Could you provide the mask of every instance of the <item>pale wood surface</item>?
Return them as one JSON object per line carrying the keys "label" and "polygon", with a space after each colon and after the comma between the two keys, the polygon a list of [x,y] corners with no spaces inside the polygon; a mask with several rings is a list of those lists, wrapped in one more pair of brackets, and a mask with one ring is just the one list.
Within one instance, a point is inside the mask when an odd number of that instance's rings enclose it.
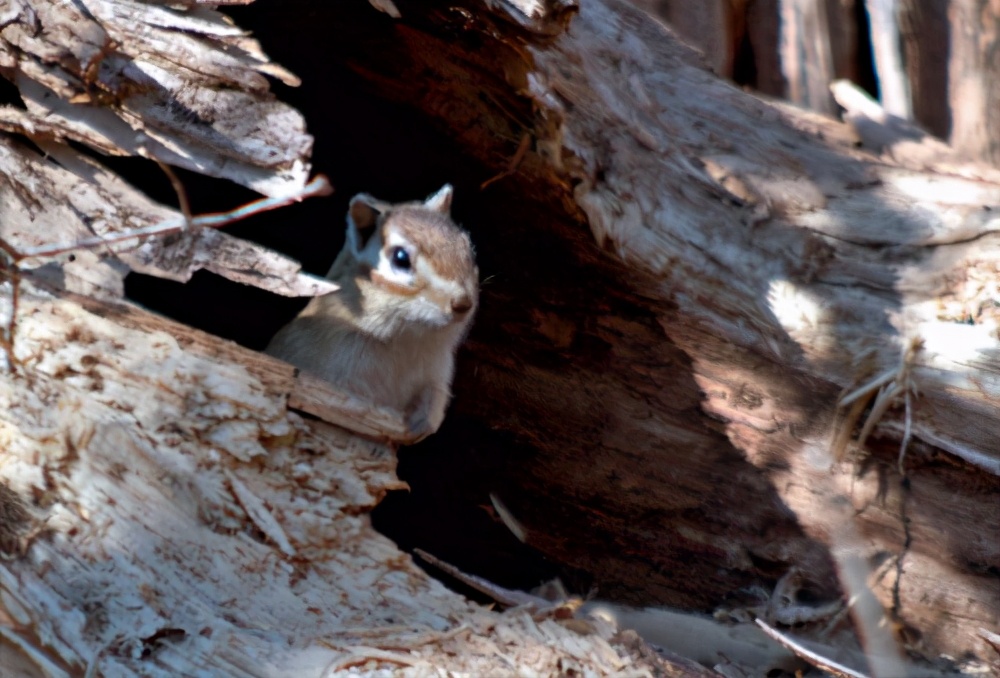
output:
{"label": "pale wood surface", "polygon": [[[325,675],[353,666],[373,675],[392,667],[399,675],[424,675],[438,668],[483,675],[530,668],[545,675],[575,667],[605,675],[653,669],[657,660],[611,641],[615,626],[595,619],[570,628],[545,614],[514,611],[502,616],[472,605],[427,576],[372,527],[367,513],[387,491],[406,488],[396,477],[394,449],[367,436],[393,434],[390,414],[367,411],[347,398],[325,399],[308,380],[295,386],[292,367],[134,308],[50,293],[24,282],[16,346],[19,370],[0,379],[0,438],[4,445],[2,481],[27,504],[29,517],[0,569],[0,666],[25,666],[26,675],[81,675],[92,668],[104,676],[237,675],[250,676]],[[285,396],[290,390],[301,402],[323,402],[315,412],[352,427],[353,433],[289,411]]]}
{"label": "pale wood surface", "polygon": [[[474,449],[496,476],[479,480],[479,491],[502,487],[501,498],[530,533],[528,541],[552,558],[594,574],[603,594],[638,604],[708,607],[741,587],[765,583],[793,562],[810,572],[817,590],[835,596],[830,546],[847,504],[857,513],[860,550],[876,566],[875,593],[893,612],[905,647],[934,658],[940,652],[989,654],[976,629],[1000,622],[999,545],[986,526],[999,524],[1000,410],[998,299],[1000,177],[995,169],[963,163],[898,134],[876,154],[859,147],[856,131],[830,119],[748,96],[703,70],[697,57],[624,2],[585,2],[567,33],[552,41],[538,33],[499,30],[470,53],[454,43],[435,9],[398,1],[407,28],[383,34],[376,28],[346,44],[340,58],[363,74],[379,95],[420,109],[496,172],[505,170],[523,130],[533,134],[533,146],[507,184],[492,184],[469,226],[481,251],[489,251],[496,277],[483,292],[483,309],[456,378],[455,438],[441,440],[433,463],[445,473]],[[834,464],[829,457],[841,415],[838,396],[897,370],[919,392],[909,400],[912,423],[903,483],[896,464],[906,422],[903,399],[896,400],[876,427],[865,451]],[[490,96],[470,97],[467,82],[451,73],[478,72]],[[459,433],[475,425],[507,435],[512,443],[492,445],[490,436]],[[899,371],[914,340],[923,347]],[[458,440],[470,451],[443,449]]]}
{"label": "pale wood surface", "polygon": [[[908,160],[905,143],[876,155],[854,147],[852,131],[827,119],[752,98],[715,78],[658,26],[617,0],[585,2],[576,18],[569,2],[473,4],[479,25],[435,3],[395,2],[403,22],[396,25],[361,1],[324,10],[352,23],[332,50],[383,96],[419,109],[486,166],[502,172],[525,132],[532,146],[473,231],[481,251],[507,266],[483,295],[483,312],[460,364],[451,419],[479,425],[474,448],[495,451],[523,494],[508,504],[541,552],[597,574],[607,595],[638,604],[710,609],[740,588],[765,585],[798,567],[823,596],[838,596],[833,558],[839,522],[856,512],[863,556],[875,566],[874,591],[890,609],[907,650],[927,656],[987,651],[977,628],[998,626],[1000,547],[986,529],[1000,522],[997,494],[1000,412],[997,284],[1000,181],[995,170],[945,160]],[[250,352],[129,309],[101,320],[93,303],[26,284],[17,322],[18,372],[2,379],[3,480],[31,509],[24,549],[2,568],[5,649],[73,673],[95,661],[108,676],[207,668],[247,676],[374,662],[368,668],[408,665],[415,675],[437,662],[464,672],[527,664],[545,673],[576,661],[597,671],[629,671],[635,649],[611,644],[612,628],[593,624],[582,637],[550,618],[486,614],[426,577],[369,523],[367,513],[386,491],[400,486],[388,444],[398,422]],[[896,369],[915,338],[924,342],[905,369],[916,388],[905,487],[894,466],[906,419],[897,403],[876,428],[867,452],[831,463],[839,394]],[[69,138],[101,145],[72,121],[78,86],[100,40],[73,41],[82,50],[70,76],[42,58],[25,70],[61,96],[52,119]],[[254,165],[256,149],[208,143],[180,121],[155,118],[190,149],[243,149],[231,179],[275,191],[305,179],[287,166]],[[253,68],[209,61],[208,82],[231,65],[241,86],[267,101]],[[42,52],[23,2],[9,43]],[[217,16],[198,8],[196,26],[224,32]],[[304,136],[268,142],[304,154]],[[352,429],[353,434],[289,410],[289,406]],[[108,104],[117,120],[139,105]],[[240,113],[268,121],[269,106]],[[87,17],[41,17],[88,26]],[[472,30],[476,49],[455,38]]]}

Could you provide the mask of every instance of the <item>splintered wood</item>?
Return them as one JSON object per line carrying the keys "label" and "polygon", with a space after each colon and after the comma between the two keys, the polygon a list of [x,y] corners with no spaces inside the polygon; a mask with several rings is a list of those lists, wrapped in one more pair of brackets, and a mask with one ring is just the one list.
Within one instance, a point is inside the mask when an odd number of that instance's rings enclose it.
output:
{"label": "splintered wood", "polygon": [[79,675],[90,668],[102,676],[225,674],[265,676],[324,675],[343,669],[404,668],[418,676],[432,666],[482,675],[526,668],[548,675],[574,665],[602,675],[639,670],[626,651],[609,645],[614,626],[593,622],[587,635],[519,611],[499,616],[475,607],[428,577],[371,526],[367,513],[387,491],[399,488],[393,447],[288,411],[278,385],[281,364],[261,355],[264,366],[247,367],[234,360],[212,359],[208,347],[225,343],[194,332],[182,338],[146,327],[123,327],[111,306],[108,320],[26,283],[15,351],[21,370],[0,380],[0,481],[18,496],[36,499],[0,572],[1,654],[12,653],[50,675]]}
{"label": "splintered wood", "polygon": [[165,6],[128,0],[93,0],[71,4],[14,0],[6,5],[0,32],[0,68],[11,70],[28,110],[3,109],[2,128],[44,138],[71,139],[108,153],[146,156],[205,174],[226,178],[268,195],[281,195],[303,184],[309,172],[308,157],[312,143],[301,115],[294,108],[273,99],[265,73],[295,86],[298,78],[267,60],[259,45],[223,15],[207,7],[181,13]]}
{"label": "splintered wood", "polygon": [[[372,32],[349,65],[376,90],[442,121],[469,155],[503,173],[483,194],[516,185],[525,194],[500,206],[496,256],[525,267],[494,297],[497,336],[530,337],[531,349],[487,337],[469,343],[470,368],[455,383],[477,394],[452,408],[482,431],[537,458],[531,489],[559,512],[515,512],[532,545],[559,562],[592,565],[633,592],[704,608],[739,587],[794,571],[822,572],[842,524],[858,529],[847,543],[891,627],[913,655],[982,656],[998,618],[997,545],[985,532],[997,523],[1000,411],[1000,181],[997,170],[963,165],[934,147],[915,161],[895,135],[861,133],[882,155],[859,149],[845,126],[748,96],[710,75],[657,24],[618,0],[492,0],[456,10],[447,3],[394,0],[349,16]],[[307,195],[311,143],[300,114],[271,95],[265,75],[297,83],[209,3],[88,0],[58,3],[11,0],[0,9],[0,72],[17,86],[25,107],[0,107],[1,345],[16,369],[0,374],[0,489],[0,657],[28,675],[329,675],[341,671],[400,673],[643,675],[667,670],[645,648],[624,642],[607,622],[478,609],[433,581],[369,524],[368,512],[387,491],[399,489],[392,443],[403,429],[400,414],[371,407],[279,362],[117,302],[127,268],[184,281],[200,267],[277,293],[308,296],[331,290],[280,255],[198,226],[209,222],[157,204],[66,141],[107,154],[143,157],[247,186],[275,200],[228,212],[229,217]],[[828,455],[842,411],[868,399],[877,403],[861,434],[892,448],[890,465],[851,449],[837,465]],[[551,254],[581,267],[539,292]],[[513,234],[552,236],[534,260]],[[579,497],[608,500],[606,512],[579,506]],[[176,241],[145,237],[184,227]],[[882,126],[878,112],[854,118]],[[823,594],[840,594],[817,574]]]}
{"label": "splintered wood", "polygon": [[[262,200],[224,215],[194,216],[189,223],[178,211],[159,205],[93,160],[65,145],[38,142],[48,153],[45,157],[12,138],[0,136],[0,199],[5,217],[0,224],[0,243],[8,259],[6,267],[38,268],[56,259],[69,287],[82,292],[108,297],[122,297],[122,281],[128,269],[184,282],[197,270],[206,269],[232,280],[287,296],[312,296],[333,291],[336,285],[301,272],[301,265],[274,251],[211,229],[309,196],[329,194],[330,187],[322,177],[281,197]],[[184,235],[168,243],[161,236],[180,232]]]}
{"label": "splintered wood", "polygon": [[[265,73],[296,85],[297,78],[269,62],[256,43],[222,15],[209,9],[183,12],[139,2],[36,3],[8,2],[0,23],[0,70],[17,85],[25,107],[0,106],[0,130],[28,137],[35,147],[0,133],[0,200],[4,213],[0,233],[7,269],[13,265],[35,268],[58,256],[69,288],[106,297],[122,296],[122,278],[130,270],[186,282],[196,270],[205,269],[239,282],[289,296],[311,296],[332,291],[336,286],[302,273],[300,264],[258,245],[209,230],[195,229],[170,242],[148,236],[180,230],[188,216],[153,201],[96,161],[65,143],[80,142],[104,154],[141,156],[243,184],[275,199],[266,209],[329,190],[318,185],[306,186],[312,140],[299,113],[271,96]],[[86,242],[100,251],[95,255],[80,251],[77,243]],[[113,253],[128,269],[105,255]]]}

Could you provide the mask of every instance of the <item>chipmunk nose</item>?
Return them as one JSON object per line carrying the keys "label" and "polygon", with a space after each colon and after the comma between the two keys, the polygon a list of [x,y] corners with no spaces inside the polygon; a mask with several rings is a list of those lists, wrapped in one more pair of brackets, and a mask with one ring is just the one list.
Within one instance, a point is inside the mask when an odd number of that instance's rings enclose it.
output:
{"label": "chipmunk nose", "polygon": [[451,300],[451,305],[452,311],[457,314],[463,314],[468,312],[472,308],[473,304],[472,300],[467,294]]}

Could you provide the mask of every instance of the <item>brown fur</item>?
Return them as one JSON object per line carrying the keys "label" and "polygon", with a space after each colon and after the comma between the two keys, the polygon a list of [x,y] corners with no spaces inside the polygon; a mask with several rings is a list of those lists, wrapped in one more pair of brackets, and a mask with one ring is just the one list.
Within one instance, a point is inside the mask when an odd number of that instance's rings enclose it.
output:
{"label": "brown fur", "polygon": [[445,215],[418,207],[405,206],[393,210],[387,218],[393,220],[394,227],[410,241],[421,243],[421,251],[434,265],[435,270],[443,277],[458,280],[462,279],[475,269],[475,263],[467,234]]}
{"label": "brown fur", "polygon": [[[433,433],[441,424],[449,401],[455,351],[467,332],[478,301],[478,275],[470,239],[447,215],[451,189],[447,186],[426,202],[392,206],[362,194],[352,200],[347,240],[326,277],[341,285],[337,292],[316,298],[273,338],[266,351],[333,382],[360,397],[401,411],[406,417],[411,443]],[[392,237],[400,238],[411,255],[412,266],[408,271],[392,267],[387,251]],[[377,228],[362,247],[361,229]]]}

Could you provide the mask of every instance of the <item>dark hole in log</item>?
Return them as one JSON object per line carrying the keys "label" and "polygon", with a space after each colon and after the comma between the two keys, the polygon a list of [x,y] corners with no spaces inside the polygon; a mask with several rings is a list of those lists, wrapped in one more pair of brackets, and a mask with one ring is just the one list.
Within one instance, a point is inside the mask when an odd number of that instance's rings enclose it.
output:
{"label": "dark hole in log", "polygon": [[[767,589],[787,570],[789,556],[808,566],[827,594],[836,595],[826,549],[805,537],[767,480],[699,410],[701,397],[686,354],[668,339],[659,320],[674,313],[667,301],[646,298],[641,291],[652,283],[599,248],[579,214],[568,213],[566,194],[525,171],[480,189],[516,152],[521,127],[531,122],[529,105],[508,98],[511,88],[484,79],[467,82],[468,98],[450,101],[445,77],[427,62],[456,78],[447,48],[503,51],[477,34],[460,35],[448,43],[414,27],[395,24],[363,3],[295,4],[259,3],[227,10],[266,45],[271,56],[304,79],[301,89],[276,88],[280,96],[303,112],[315,137],[314,168],[330,177],[337,194],[257,217],[228,231],[277,248],[302,261],[308,271],[323,275],[341,245],[347,200],[361,190],[389,200],[420,198],[449,181],[456,186],[455,218],[472,232],[483,282],[480,313],[460,356],[452,406],[442,430],[421,445],[400,451],[400,475],[414,490],[389,496],[373,514],[374,525],[406,549],[419,547],[464,570],[508,587],[530,588],[558,575],[572,592],[586,594],[595,586],[600,596],[638,604],[661,604],[709,610],[722,600],[759,585]],[[184,286],[132,274],[126,283],[129,297],[168,315],[257,349],[304,305],[202,274]],[[226,209],[249,198],[242,189],[188,175],[195,209]],[[494,493],[530,531],[528,545],[520,544],[492,514],[489,493]],[[441,87],[436,120],[400,100]],[[158,198],[172,204],[169,185],[148,166],[145,181],[157,184]],[[475,158],[461,151],[471,138],[488,145]],[[480,122],[474,113],[485,107],[504,120]],[[786,557],[771,556],[769,544],[790,543]],[[510,129],[507,137],[485,132],[487,122]],[[659,430],[648,430],[643,422],[655,419]]]}
{"label": "dark hole in log", "polygon": [[[469,340],[486,342],[493,297],[517,306],[521,294],[531,295],[531,268],[543,265],[560,243],[550,236],[532,236],[530,223],[520,214],[517,229],[494,228],[491,243],[477,226],[485,213],[501,223],[520,196],[516,190],[498,185],[482,193],[478,186],[495,172],[462,154],[456,143],[410,107],[388,102],[366,91],[366,84],[341,63],[320,50],[302,50],[303,43],[326,47],[322,40],[302,40],[302,16],[262,4],[231,13],[239,24],[253,31],[269,48],[271,56],[304,79],[300,90],[274,85],[280,96],[303,112],[316,139],[313,154],[314,171],[328,175],[336,190],[332,197],[304,202],[228,227],[226,232],[275,248],[301,261],[308,272],[323,276],[343,243],[345,214],[349,198],[361,190],[391,201],[424,197],[448,181],[456,187],[454,218],[472,233],[484,287],[481,314]],[[539,552],[518,542],[490,513],[488,492],[497,488],[487,480],[511,462],[509,437],[488,434],[479,424],[452,417],[440,434],[421,445],[400,451],[400,476],[412,485],[412,493],[392,493],[373,514],[374,526],[408,550],[418,546],[460,567],[508,587],[528,589],[559,575],[576,589],[585,590],[591,582],[584,574],[548,561]],[[305,305],[306,300],[286,299],[200,271],[186,285],[133,272],[126,280],[126,293],[131,299],[168,316],[255,349],[263,349],[273,334]],[[224,210],[257,197],[239,186],[177,169],[195,212]],[[156,200],[176,205],[178,200],[164,174],[143,159],[113,158],[102,160]],[[499,241],[514,239],[533,252],[530,268],[525,257],[506,257]],[[478,595],[429,565],[426,570],[474,599]],[[477,398],[473,388],[464,385],[457,398]],[[516,499],[517,486],[507,483],[505,499]],[[379,24],[381,17],[368,7],[362,12]]]}

